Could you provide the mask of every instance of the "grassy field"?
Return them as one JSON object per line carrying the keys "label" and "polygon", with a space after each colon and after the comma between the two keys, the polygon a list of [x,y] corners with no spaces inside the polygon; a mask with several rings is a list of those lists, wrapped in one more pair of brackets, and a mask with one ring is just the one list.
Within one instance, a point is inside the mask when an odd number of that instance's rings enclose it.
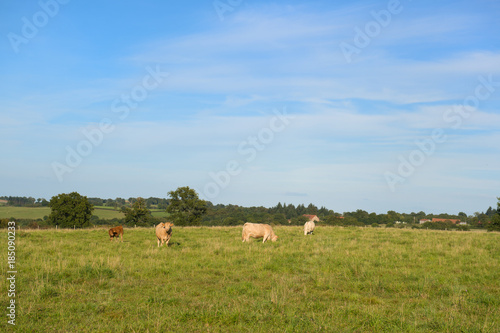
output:
{"label": "grassy field", "polygon": [[[153,228],[125,229],[124,242],[109,242],[106,229],[76,230],[44,230],[22,231],[16,234],[17,258],[17,329],[21,332],[330,332],[500,332],[500,233],[488,233],[366,228],[317,227],[314,235],[305,237],[300,227],[274,227],[279,239],[276,243],[241,242],[241,227],[203,228],[174,228],[170,247],[157,248]],[[0,254],[3,277],[7,275],[7,235],[3,230]],[[7,311],[7,280],[0,278],[1,308]],[[6,316],[2,315],[1,331],[10,330]]]}
{"label": "grassy field", "polygon": [[49,207],[16,207],[10,206],[0,205],[0,218],[9,218],[13,217],[17,219],[35,219],[42,218],[49,215],[51,211]]}
{"label": "grassy field", "polygon": [[[111,207],[99,206],[95,206],[94,209],[93,214],[97,216],[102,219],[124,218],[124,214],[119,211]],[[169,215],[164,211],[166,210],[150,209],[151,212],[154,217],[166,217]]]}
{"label": "grassy field", "polygon": [[[0,205],[0,218],[9,218],[13,217],[17,219],[35,219],[42,218],[49,215],[51,211],[49,207],[14,207],[10,206]],[[93,215],[95,215],[102,219],[124,218],[124,214],[117,210],[115,210],[111,207],[94,207]],[[167,213],[163,210],[158,210],[152,209],[151,211],[153,216],[158,217],[168,217]]]}

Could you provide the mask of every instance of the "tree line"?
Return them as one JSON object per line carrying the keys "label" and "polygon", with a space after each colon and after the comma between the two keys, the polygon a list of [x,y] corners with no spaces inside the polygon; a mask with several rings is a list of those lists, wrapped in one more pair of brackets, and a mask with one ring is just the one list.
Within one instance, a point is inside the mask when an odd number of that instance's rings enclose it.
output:
{"label": "tree line", "polygon": [[[7,205],[33,207],[41,204],[51,207],[51,214],[43,219],[33,220],[22,220],[18,222],[34,226],[56,226],[62,228],[83,228],[95,225],[100,225],[153,226],[168,219],[179,226],[230,226],[241,225],[246,222],[263,223],[278,225],[303,225],[309,218],[303,215],[317,215],[323,225],[362,226],[410,227],[417,228],[440,229],[462,228],[466,230],[470,227],[475,228],[487,228],[493,230],[500,230],[500,197],[496,209],[490,207],[483,213],[476,213],[470,216],[462,212],[456,215],[450,214],[426,214],[425,212],[399,213],[395,211],[379,214],[359,209],[351,212],[336,212],[325,207],[318,207],[311,203],[307,206],[300,204],[296,206],[292,204],[280,203],[273,207],[244,207],[236,205],[215,204],[199,199],[196,192],[188,187],[181,187],[176,190],[168,192],[169,199],[152,197],[146,199],[142,198],[114,199],[88,198],[76,192],[54,196],[50,200],[21,197],[0,197],[7,201]],[[95,206],[103,206],[112,207],[120,211],[124,214],[123,218],[107,219],[101,219],[92,213]],[[169,214],[167,218],[154,217],[151,212],[153,208],[163,210]],[[444,219],[444,222],[427,222],[421,225],[419,221],[425,219],[432,220],[432,218]],[[467,227],[460,226],[448,220],[459,220],[467,223]],[[0,227],[5,223],[0,220]]]}
{"label": "tree line", "polygon": [[[112,198],[105,199],[93,197],[92,198],[88,198],[89,202],[95,206],[112,207],[116,209],[120,209],[123,207],[129,207],[133,205],[139,198],[131,197],[127,199],[121,198],[110,199]],[[146,208],[150,209],[154,208],[159,209],[166,209],[168,205],[168,199],[153,197],[148,198],[140,198],[144,200]]]}
{"label": "tree line", "polygon": [[0,200],[2,200],[6,201],[6,205],[10,206],[21,207],[46,207],[50,204],[49,203],[46,199],[42,198],[34,199],[36,198],[30,197],[29,197],[7,196],[0,196]]}

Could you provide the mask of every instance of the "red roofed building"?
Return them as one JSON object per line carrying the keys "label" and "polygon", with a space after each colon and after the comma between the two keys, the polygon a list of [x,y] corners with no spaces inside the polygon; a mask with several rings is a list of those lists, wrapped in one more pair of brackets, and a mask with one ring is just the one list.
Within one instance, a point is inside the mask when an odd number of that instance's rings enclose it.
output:
{"label": "red roofed building", "polygon": [[311,215],[303,214],[304,217],[305,215],[306,219],[307,217],[309,221],[315,221],[315,222],[319,221],[319,218],[315,215]]}

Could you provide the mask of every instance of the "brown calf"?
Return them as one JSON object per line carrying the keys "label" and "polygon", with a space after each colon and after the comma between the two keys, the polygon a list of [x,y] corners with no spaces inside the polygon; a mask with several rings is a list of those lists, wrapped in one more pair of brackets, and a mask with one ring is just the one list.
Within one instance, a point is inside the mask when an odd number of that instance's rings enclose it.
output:
{"label": "brown calf", "polygon": [[110,229],[109,230],[110,241],[112,241],[115,236],[117,240],[118,238],[119,235],[122,242],[123,240],[123,232],[124,234],[123,228],[122,226],[118,226]]}

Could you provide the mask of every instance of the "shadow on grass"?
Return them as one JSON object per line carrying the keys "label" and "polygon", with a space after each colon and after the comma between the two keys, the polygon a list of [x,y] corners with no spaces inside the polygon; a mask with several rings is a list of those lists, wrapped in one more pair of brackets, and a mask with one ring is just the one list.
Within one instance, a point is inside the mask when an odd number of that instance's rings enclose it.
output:
{"label": "shadow on grass", "polygon": [[173,247],[181,246],[181,243],[177,242],[169,242],[169,244],[168,245],[164,244],[158,247],[155,243],[155,247],[159,248],[163,248],[168,247],[168,248]]}

